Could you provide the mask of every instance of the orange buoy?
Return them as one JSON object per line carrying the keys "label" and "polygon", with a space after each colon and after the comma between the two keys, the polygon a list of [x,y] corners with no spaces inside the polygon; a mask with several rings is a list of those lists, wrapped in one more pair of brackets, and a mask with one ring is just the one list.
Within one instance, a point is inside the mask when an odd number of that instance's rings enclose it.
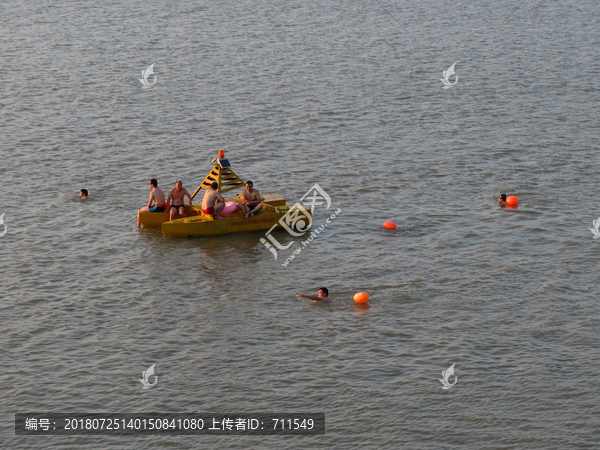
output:
{"label": "orange buoy", "polygon": [[509,196],[506,200],[506,204],[510,206],[516,206],[518,203],[518,198],[514,196]]}
{"label": "orange buoy", "polygon": [[219,157],[220,159],[224,158],[225,153],[224,150],[219,150]]}
{"label": "orange buoy", "polygon": [[360,304],[365,303],[369,300],[369,294],[368,294],[365,292],[358,292],[360,293],[356,293],[353,298],[355,302]]}
{"label": "orange buoy", "polygon": [[390,229],[394,230],[398,227],[397,226],[394,222],[388,221],[386,221],[383,225],[384,228],[386,229]]}

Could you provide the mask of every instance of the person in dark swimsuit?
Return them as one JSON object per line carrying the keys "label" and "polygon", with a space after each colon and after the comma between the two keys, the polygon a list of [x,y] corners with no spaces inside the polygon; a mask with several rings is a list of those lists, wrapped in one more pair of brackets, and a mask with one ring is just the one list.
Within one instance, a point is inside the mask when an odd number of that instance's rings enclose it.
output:
{"label": "person in dark swimsuit", "polygon": [[149,182],[149,185],[152,191],[150,194],[148,203],[147,207],[142,208],[138,210],[137,221],[137,227],[140,227],[141,224],[139,216],[139,212],[163,212],[165,209],[165,197],[164,193],[161,189],[157,187],[157,180],[152,178]]}
{"label": "person in dark swimsuit", "polygon": [[237,203],[239,209],[241,209],[245,214],[245,218],[251,218],[254,214],[259,212],[263,208],[263,204],[261,202],[261,197],[259,191],[253,188],[253,181],[246,181],[246,190],[243,191],[242,196],[242,202]]}
{"label": "person in dark swimsuit", "polygon": [[186,217],[185,212],[185,207],[184,203],[186,195],[189,199],[189,205],[192,209],[192,200],[191,196],[187,190],[182,186],[182,181],[178,180],[176,183],[175,188],[171,189],[167,200],[167,204],[172,203],[170,209],[170,220],[173,220],[176,213],[179,212],[181,217]]}

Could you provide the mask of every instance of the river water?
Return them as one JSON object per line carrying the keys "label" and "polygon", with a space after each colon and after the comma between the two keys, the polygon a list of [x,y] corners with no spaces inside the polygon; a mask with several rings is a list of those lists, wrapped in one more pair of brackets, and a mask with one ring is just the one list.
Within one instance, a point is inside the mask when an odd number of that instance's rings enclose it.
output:
{"label": "river water", "polygon": [[[50,447],[63,449],[228,448],[587,449],[600,447],[598,255],[600,243],[589,230],[599,215],[599,85],[600,3],[591,0],[464,2],[253,1],[175,2],[16,2],[0,4],[0,157],[1,211],[8,231],[0,238],[1,448],[17,449]],[[332,201],[314,208],[314,229],[339,209],[339,214],[291,262],[288,258],[303,241],[279,230],[273,235],[288,248],[274,257],[260,241],[263,231],[195,239],[165,238],[158,229],[135,229],[136,210],[146,204],[150,177],[166,190],[179,179],[192,192],[205,177],[218,150],[223,148],[240,178],[253,180],[260,193],[280,195],[293,205],[317,183]],[[19,412],[112,413],[121,412],[326,413],[327,432],[322,436],[139,436],[15,436],[13,415]],[[295,297],[300,293],[315,295],[319,287],[328,286],[333,304],[317,304]],[[519,209],[498,209],[497,198],[502,193],[519,197]],[[156,386],[142,390],[141,373],[155,363]],[[453,363],[458,383],[446,390],[438,379]],[[155,86],[142,90],[141,72],[154,63]],[[371,294],[368,306],[356,306],[351,297],[360,290]],[[456,71],[447,90],[439,79],[453,63]],[[82,202],[77,195],[80,188],[90,189],[91,198]],[[381,227],[388,219],[399,225],[395,232]]]}

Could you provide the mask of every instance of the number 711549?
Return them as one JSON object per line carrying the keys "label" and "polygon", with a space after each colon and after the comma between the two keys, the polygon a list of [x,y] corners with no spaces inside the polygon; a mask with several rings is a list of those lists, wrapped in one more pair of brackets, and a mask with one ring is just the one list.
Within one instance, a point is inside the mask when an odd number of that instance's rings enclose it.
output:
{"label": "number 711549", "polygon": [[275,422],[274,425],[274,430],[280,429],[284,430],[285,429],[295,430],[300,429],[304,429],[311,430],[314,426],[314,419],[271,419]]}

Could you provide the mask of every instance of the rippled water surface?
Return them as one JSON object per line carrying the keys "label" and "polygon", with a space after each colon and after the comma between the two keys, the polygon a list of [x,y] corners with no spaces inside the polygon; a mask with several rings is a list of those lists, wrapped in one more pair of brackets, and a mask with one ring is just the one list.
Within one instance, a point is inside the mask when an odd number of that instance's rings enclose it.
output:
{"label": "rippled water surface", "polygon": [[[6,234],[0,238],[1,448],[19,449],[50,447],[69,449],[222,448],[591,449],[600,446],[598,256],[600,244],[589,229],[599,215],[600,3],[591,0],[470,2],[236,1],[181,3],[125,2],[12,2],[0,4],[0,185]],[[157,229],[135,229],[135,211],[147,203],[149,177],[168,190],[179,178],[190,191],[200,185],[221,147],[242,179],[252,179],[262,194],[281,195],[294,204],[317,182],[331,197],[331,208],[316,207],[313,224],[320,226],[338,208],[342,212],[286,266],[282,265],[302,241],[278,230],[275,235],[286,246],[276,261],[261,241],[262,231],[196,239],[165,238]],[[324,436],[216,437],[34,437],[14,435],[14,413],[32,411],[81,412],[325,412],[328,430]],[[320,286],[328,286],[333,304],[317,304],[295,297],[299,293],[315,295]],[[158,385],[145,391],[137,378],[154,363]],[[151,89],[141,89],[140,73],[152,63],[158,80]],[[445,391],[438,378],[453,363],[459,382]],[[517,210],[498,208],[496,199],[501,192],[520,198]],[[446,90],[439,78],[454,63],[458,82]],[[351,297],[360,290],[371,294],[368,306],[356,306]],[[80,187],[92,191],[88,201],[77,198]],[[381,228],[385,220],[397,222],[396,232]]]}

